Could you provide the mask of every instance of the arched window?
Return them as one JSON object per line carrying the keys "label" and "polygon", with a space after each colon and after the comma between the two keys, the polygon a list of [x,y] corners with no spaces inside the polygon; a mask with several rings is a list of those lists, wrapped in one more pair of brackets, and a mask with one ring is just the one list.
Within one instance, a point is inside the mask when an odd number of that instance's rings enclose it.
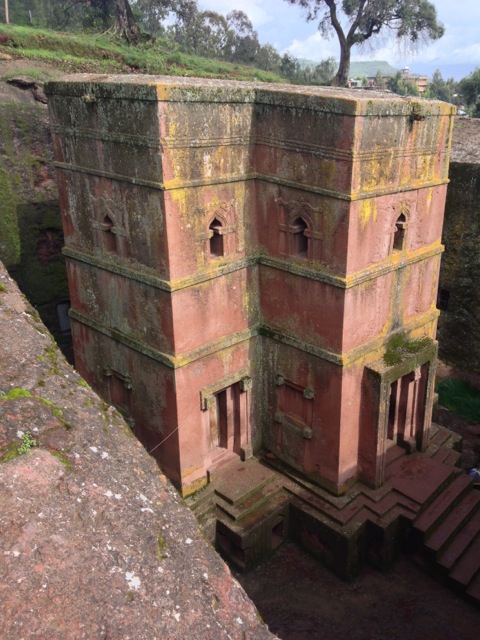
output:
{"label": "arched window", "polygon": [[118,253],[117,244],[117,240],[116,235],[114,232],[114,224],[111,218],[107,215],[105,216],[102,224],[101,225],[103,246],[106,252],[111,253]]}
{"label": "arched window", "polygon": [[307,234],[308,230],[308,225],[302,217],[297,217],[289,227],[290,237],[290,254],[297,257],[308,258],[309,238]]}
{"label": "arched window", "polygon": [[222,223],[216,218],[214,218],[209,227],[210,236],[209,241],[209,249],[210,257],[215,258],[220,257],[224,255],[224,241],[222,233]]}
{"label": "arched window", "polygon": [[403,250],[404,246],[406,226],[406,218],[404,214],[401,214],[398,218],[395,224],[394,234],[393,241],[393,250]]}

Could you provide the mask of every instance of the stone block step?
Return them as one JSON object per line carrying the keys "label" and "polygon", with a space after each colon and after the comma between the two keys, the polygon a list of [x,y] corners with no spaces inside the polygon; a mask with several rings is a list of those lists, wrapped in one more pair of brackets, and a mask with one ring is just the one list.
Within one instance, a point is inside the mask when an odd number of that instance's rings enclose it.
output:
{"label": "stone block step", "polygon": [[248,547],[248,541],[251,536],[255,537],[255,531],[267,521],[276,513],[283,509],[288,503],[288,498],[284,492],[279,491],[257,508],[251,511],[243,518],[239,520],[233,520],[221,509],[217,509],[217,520],[226,526],[230,531],[234,532],[240,536]]}
{"label": "stone block step", "polygon": [[433,502],[444,490],[458,473],[456,469],[445,465],[425,455],[417,453],[401,457],[387,467],[386,472],[386,479],[395,490],[417,503],[419,509]]}
{"label": "stone block step", "polygon": [[454,433],[448,429],[439,425],[435,425],[436,429],[432,436],[430,440],[430,446],[435,445],[439,447],[447,443],[448,441],[453,439]]}
{"label": "stone block step", "polygon": [[392,463],[399,458],[406,455],[406,450],[396,445],[395,445],[388,448],[386,452],[386,464],[387,466]]}
{"label": "stone block step", "polygon": [[480,603],[480,572],[471,582],[467,590],[467,594],[479,603]]}
{"label": "stone block step", "polygon": [[447,569],[450,569],[468,546],[472,543],[476,536],[480,536],[480,511],[476,511],[470,519],[457,533],[455,537],[442,551],[437,561],[439,565]]}
{"label": "stone block step", "polygon": [[430,504],[427,508],[421,511],[419,516],[415,520],[413,524],[415,529],[425,534],[432,529],[440,518],[445,516],[450,512],[461,497],[471,486],[471,480],[465,474],[458,474]]}
{"label": "stone block step", "polygon": [[208,480],[211,483],[224,474],[227,467],[241,460],[240,459],[237,454],[230,450],[218,447],[213,451],[212,456],[211,463],[207,471]]}
{"label": "stone block step", "polygon": [[282,489],[280,485],[270,483],[261,490],[252,494],[242,502],[233,504],[223,499],[218,495],[216,499],[216,506],[224,512],[227,516],[233,520],[238,521],[242,520],[255,511],[274,498]]}
{"label": "stone block step", "polygon": [[256,493],[261,492],[263,488],[275,480],[276,476],[275,472],[268,468],[253,461],[242,462],[238,460],[233,463],[223,468],[219,473],[214,482],[215,493],[228,503],[236,506]]}
{"label": "stone block step", "polygon": [[450,449],[449,455],[447,457],[444,461],[444,464],[452,466],[457,466],[459,463],[462,454],[454,449]]}
{"label": "stone block step", "polygon": [[474,540],[457,561],[449,574],[449,577],[456,582],[466,586],[468,585],[480,570],[480,536],[477,535]]}
{"label": "stone block step", "polygon": [[442,445],[433,453],[432,458],[440,462],[445,463],[449,457],[452,452],[452,450],[451,449],[447,447]]}
{"label": "stone block step", "polygon": [[199,491],[193,495],[186,498],[185,501],[186,505],[195,513],[196,517],[202,512],[204,508],[208,508],[212,503],[212,499],[214,495],[214,490],[211,483],[204,488]]}
{"label": "stone block step", "polygon": [[454,534],[471,518],[473,513],[480,507],[480,493],[472,491],[464,497],[429,536],[426,541],[426,547],[436,552],[442,549],[451,539]]}

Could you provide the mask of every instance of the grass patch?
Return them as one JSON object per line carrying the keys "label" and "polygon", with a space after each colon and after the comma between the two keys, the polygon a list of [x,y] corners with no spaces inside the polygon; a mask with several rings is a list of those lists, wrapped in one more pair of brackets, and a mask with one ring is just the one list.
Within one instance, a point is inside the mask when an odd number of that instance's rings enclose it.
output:
{"label": "grass patch", "polygon": [[435,389],[439,395],[439,404],[454,412],[459,416],[473,423],[480,423],[480,390],[474,387],[468,382],[464,380],[452,378],[447,378],[438,382]]}
{"label": "grass patch", "polygon": [[[245,65],[232,64],[219,60],[208,59],[182,53],[177,44],[165,38],[158,37],[155,41],[132,46],[119,39],[111,38],[103,34],[67,34],[44,29],[39,29],[0,24],[0,49],[15,57],[42,61],[66,72],[121,73],[142,72],[140,73],[225,78],[244,80],[258,80],[266,82],[287,82],[284,78],[272,73],[264,71]],[[43,81],[50,78],[40,78],[43,72],[23,73]]]}
{"label": "grass patch", "polygon": [[40,70],[33,68],[25,68],[20,72],[16,71],[12,71],[7,73],[1,77],[1,79],[7,81],[15,77],[19,76],[26,76],[30,77],[40,83],[42,83],[60,76],[62,74],[59,72],[55,72],[55,70]]}

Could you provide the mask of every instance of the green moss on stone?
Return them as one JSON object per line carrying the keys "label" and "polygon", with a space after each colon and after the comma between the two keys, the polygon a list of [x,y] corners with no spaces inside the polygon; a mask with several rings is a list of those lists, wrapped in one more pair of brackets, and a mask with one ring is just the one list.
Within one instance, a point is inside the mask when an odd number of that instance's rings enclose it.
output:
{"label": "green moss on stone", "polygon": [[166,551],[168,547],[167,541],[166,541],[165,537],[161,534],[157,536],[157,556],[159,560],[161,560],[168,556],[167,555]]}
{"label": "green moss on stone", "polygon": [[396,334],[388,341],[386,351],[383,358],[386,365],[389,366],[394,366],[399,364],[413,355],[417,353],[427,346],[430,342],[429,338],[414,339],[408,340],[404,334]]}
{"label": "green moss on stone", "polygon": [[4,397],[4,399],[9,400],[10,400],[23,397],[31,397],[32,395],[28,390],[21,388],[12,388]]}
{"label": "green moss on stone", "polygon": [[71,472],[73,467],[72,464],[65,455],[60,452],[54,451],[50,451],[51,455],[52,455],[58,458],[65,466],[68,472]]}

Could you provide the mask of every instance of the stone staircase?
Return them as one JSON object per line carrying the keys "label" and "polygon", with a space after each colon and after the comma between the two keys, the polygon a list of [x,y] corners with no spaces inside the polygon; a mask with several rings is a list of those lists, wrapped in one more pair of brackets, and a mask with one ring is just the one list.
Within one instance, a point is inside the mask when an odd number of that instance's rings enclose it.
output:
{"label": "stone staircase", "polygon": [[265,560],[285,540],[288,523],[288,497],[284,491],[279,475],[253,458],[245,462],[238,459],[222,466],[211,475],[211,481],[207,488],[187,500],[207,538],[214,544],[221,553],[243,570],[251,569]]}
{"label": "stone staircase", "polygon": [[228,560],[232,561],[241,569],[251,569],[265,560],[287,537],[294,539],[343,578],[349,579],[355,576],[364,558],[381,569],[389,568],[406,537],[415,556],[420,556],[480,604],[480,492],[475,491],[469,478],[456,467],[460,454],[455,450],[461,438],[447,429],[433,424],[430,444],[426,452],[406,455],[405,450],[395,446],[388,451],[386,481],[380,489],[372,489],[359,482],[343,496],[333,496],[270,455],[261,461],[253,458],[243,463],[238,457],[228,461],[211,473],[209,486],[187,500],[206,536]]}
{"label": "stone staircase", "polygon": [[474,489],[472,482],[466,475],[461,473],[453,477],[447,487],[420,511],[412,524],[411,543],[414,550],[421,551],[429,566],[436,573],[444,577],[455,587],[465,592],[480,605],[480,492]]}

